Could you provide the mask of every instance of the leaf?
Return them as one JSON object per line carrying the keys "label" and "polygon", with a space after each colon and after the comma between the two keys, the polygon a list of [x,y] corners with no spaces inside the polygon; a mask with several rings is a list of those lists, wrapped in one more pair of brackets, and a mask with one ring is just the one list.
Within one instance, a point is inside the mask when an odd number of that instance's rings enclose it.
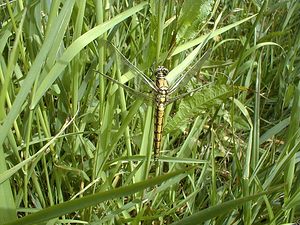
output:
{"label": "leaf", "polygon": [[5,117],[4,122],[0,128],[1,129],[0,136],[0,146],[6,137],[8,132],[16,118],[18,117],[21,110],[22,106],[26,100],[34,82],[37,78],[40,72],[48,54],[52,47],[53,42],[60,28],[65,20],[69,20],[72,10],[75,1],[70,0],[66,2],[61,10],[59,15],[57,18],[56,23],[52,26],[50,31],[44,42],[29,71],[25,79],[22,84],[20,91],[19,91],[7,116]]}
{"label": "leaf", "polygon": [[189,80],[191,76],[195,75],[201,68],[204,63],[205,63],[211,52],[210,50],[204,53],[198,61],[186,72],[180,78],[180,74],[182,74],[186,68],[190,65],[197,56],[200,51],[201,51],[203,47],[202,43],[194,49],[181,63],[172,70],[169,73],[166,77],[167,81],[172,85],[177,82],[176,78],[177,79],[181,80],[179,83],[184,86],[184,83],[186,83],[186,82],[182,83],[182,80]]}
{"label": "leaf", "polygon": [[35,224],[43,222],[48,220],[54,218],[65,215],[69,213],[95,205],[108,200],[111,200],[133,194],[137,192],[141,191],[149,187],[168,181],[169,179],[173,179],[179,175],[188,175],[188,172],[196,167],[189,167],[181,170],[152,178],[145,181],[126,186],[90,195],[77,199],[69,201],[56,205],[47,208],[40,211],[24,217],[12,222],[3,225],[15,225],[20,224],[24,225],[29,224]]}
{"label": "leaf", "polygon": [[[8,170],[3,171],[5,172],[0,171],[0,185],[2,185],[2,183],[6,181],[14,174],[24,166],[30,163],[45,152],[49,147],[49,146],[55,142],[55,141],[65,130],[73,121],[75,117],[74,116],[71,120],[67,121],[66,122],[62,127],[60,131],[44,146],[41,149],[31,156],[19,163]],[[4,163],[3,165],[5,165]]]}
{"label": "leaf", "polygon": [[233,94],[233,88],[227,85],[216,85],[214,86],[209,86],[203,89],[199,92],[190,97],[185,98],[179,107],[179,111],[177,113],[167,124],[164,130],[167,133],[174,130],[188,122],[190,120],[202,114],[204,110],[208,108],[213,107],[222,103],[222,101]]}
{"label": "leaf", "polygon": [[197,34],[202,21],[209,15],[212,8],[213,1],[211,0],[200,0],[196,1],[192,0],[185,0],[182,6],[182,8],[179,20],[180,28],[178,33],[180,39],[183,38],[187,39],[191,38]]}
{"label": "leaf", "polygon": [[232,24],[220,28],[215,30],[211,33],[206,34],[192,40],[181,45],[176,48],[172,54],[172,56],[176,55],[190,48],[200,44],[201,43],[206,40],[208,36],[210,36],[209,39],[211,39],[231,29],[236,27],[241,24],[251,19],[257,15],[258,14],[256,14],[236,22]]}
{"label": "leaf", "polygon": [[289,126],[290,122],[290,117],[287,118],[279,122],[263,133],[260,138],[259,143],[260,145],[267,141],[268,139],[273,138],[273,137],[281,132]]}
{"label": "leaf", "polygon": [[114,27],[119,23],[143,9],[147,4],[147,2],[143,2],[138,5],[131,8],[109,20],[95,27],[84,34],[75,40],[65,51],[60,58],[55,64],[45,78],[41,83],[31,104],[30,107],[32,110],[38,103],[38,102],[55,81],[59,75],[60,75],[75,56],[90,43],[102,35],[110,29]]}
{"label": "leaf", "polygon": [[213,206],[200,211],[200,212],[195,213],[192,215],[172,224],[173,225],[193,225],[202,224],[206,221],[215,217],[220,216],[231,211],[237,207],[245,203],[258,198],[261,196],[275,192],[282,188],[282,186],[279,186],[273,189],[270,189],[270,191],[261,192],[255,195],[249,196],[242,198],[237,199],[228,201],[224,203]]}
{"label": "leaf", "polygon": [[291,209],[300,205],[300,189],[298,189],[295,193],[294,192],[290,198],[286,204],[285,202],[284,209],[286,210]]}

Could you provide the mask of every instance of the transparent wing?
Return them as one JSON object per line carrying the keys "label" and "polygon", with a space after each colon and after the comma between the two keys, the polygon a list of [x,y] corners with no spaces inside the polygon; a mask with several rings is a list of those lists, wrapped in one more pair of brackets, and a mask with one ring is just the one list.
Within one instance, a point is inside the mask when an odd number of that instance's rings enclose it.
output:
{"label": "transparent wing", "polygon": [[154,82],[148,77],[139,69],[131,63],[130,62],[114,45],[107,41],[103,41],[104,44],[109,47],[109,48],[116,57],[121,60],[122,63],[125,64],[132,73],[140,78],[141,78],[142,81],[153,90],[156,91],[158,91],[158,89]]}
{"label": "transparent wing", "polygon": [[173,85],[169,88],[168,93],[172,94],[174,92],[178,89],[179,86],[184,86],[190,79],[193,76],[200,70],[204,63],[208,58],[211,52],[211,48],[210,50],[206,51],[202,56],[191,68],[175,81]]}
{"label": "transparent wing", "polygon": [[139,98],[143,98],[147,100],[152,102],[155,101],[155,98],[152,96],[142,92],[140,92],[116,80],[109,76],[98,71],[94,70],[97,73],[101,75],[112,82],[115,83],[127,91]]}
{"label": "transparent wing", "polygon": [[187,92],[171,98],[169,99],[167,104],[169,104],[183,98],[192,94],[202,89],[207,86],[211,85],[211,83],[209,83],[204,85],[203,85],[197,88],[191,90]]}

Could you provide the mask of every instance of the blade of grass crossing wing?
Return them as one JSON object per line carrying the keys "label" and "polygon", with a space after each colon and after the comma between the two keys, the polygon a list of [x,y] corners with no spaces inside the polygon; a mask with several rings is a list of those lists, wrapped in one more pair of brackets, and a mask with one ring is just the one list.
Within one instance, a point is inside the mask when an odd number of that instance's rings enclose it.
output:
{"label": "blade of grass crossing wing", "polygon": [[198,73],[202,66],[208,58],[211,52],[211,50],[206,51],[204,54],[190,69],[177,80],[175,81],[173,86],[170,88],[169,92],[170,94],[177,90],[177,88],[179,85],[183,87],[189,81],[191,77]]}
{"label": "blade of grass crossing wing", "polygon": [[114,83],[118,85],[127,91],[139,98],[142,98],[146,99],[151,102],[155,100],[154,99],[153,97],[141,92],[134,89],[126,85],[125,85],[118,81],[114,79],[109,76],[98,71],[94,71],[97,73]]}
{"label": "blade of grass crossing wing", "polygon": [[[173,83],[174,85],[178,83],[178,79],[181,81],[184,77],[185,76],[178,77],[193,61],[197,56],[199,53],[199,52],[203,47],[202,43],[193,50],[181,63],[172,70],[170,71],[166,77],[166,78],[171,85]],[[173,85],[170,92],[173,92],[176,87],[173,87]],[[175,81],[176,79],[176,83]],[[186,73],[185,74],[186,76]]]}
{"label": "blade of grass crossing wing", "polygon": [[147,85],[153,89],[151,90],[157,91],[157,89],[155,83],[149,78],[140,70],[129,61],[114,45],[107,41],[103,41],[104,45],[105,43],[107,47],[108,46],[115,56],[119,62],[123,62],[126,66],[127,65],[130,70],[137,76],[141,77],[143,82]]}

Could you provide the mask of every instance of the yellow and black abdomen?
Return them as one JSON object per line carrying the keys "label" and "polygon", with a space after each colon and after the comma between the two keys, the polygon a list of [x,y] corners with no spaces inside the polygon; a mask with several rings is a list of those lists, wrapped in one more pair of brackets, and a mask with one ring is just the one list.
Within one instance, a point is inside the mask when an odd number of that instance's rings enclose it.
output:
{"label": "yellow and black abdomen", "polygon": [[164,122],[165,106],[162,104],[161,104],[156,107],[155,117],[154,136],[154,154],[155,160],[159,156],[161,145],[163,128]]}
{"label": "yellow and black abdomen", "polygon": [[155,113],[154,134],[154,159],[157,160],[157,156],[158,158],[160,152],[162,139],[163,131],[164,120],[165,110],[166,104],[167,106],[169,96],[168,95],[168,90],[169,86],[167,81],[165,78],[166,74],[167,75],[168,71],[167,69],[163,67],[159,67],[156,73],[156,85],[158,88],[158,92],[156,96],[156,109]]}

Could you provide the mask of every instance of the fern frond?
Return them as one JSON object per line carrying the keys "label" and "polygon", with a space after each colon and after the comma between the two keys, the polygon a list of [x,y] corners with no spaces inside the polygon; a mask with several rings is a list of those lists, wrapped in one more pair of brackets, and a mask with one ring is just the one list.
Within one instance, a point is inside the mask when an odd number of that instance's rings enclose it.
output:
{"label": "fern frond", "polygon": [[165,133],[168,133],[182,126],[189,121],[194,118],[202,114],[206,109],[220,105],[224,100],[233,95],[234,90],[232,86],[226,85],[215,85],[213,86],[209,86],[203,89],[192,96],[185,98],[179,106],[179,110],[173,118],[169,121],[164,129]]}

